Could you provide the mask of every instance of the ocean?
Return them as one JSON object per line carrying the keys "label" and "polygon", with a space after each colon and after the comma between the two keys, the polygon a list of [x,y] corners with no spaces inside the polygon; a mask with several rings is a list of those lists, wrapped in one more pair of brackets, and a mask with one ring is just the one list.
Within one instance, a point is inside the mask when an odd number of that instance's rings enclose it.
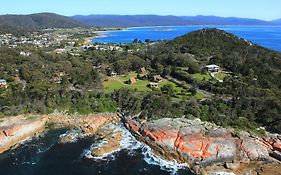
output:
{"label": "ocean", "polygon": [[91,146],[96,144],[92,138],[82,139],[75,142],[74,143],[62,144],[58,142],[60,135],[65,133],[67,129],[53,129],[35,138],[26,141],[16,148],[6,152],[0,155],[0,169],[1,175],[168,175],[172,174],[181,175],[193,175],[188,169],[177,164],[176,163],[163,160],[155,156],[149,147],[136,141],[130,133],[122,142],[124,149],[122,149],[102,158],[97,158],[89,156],[89,150]]}
{"label": "ocean", "polygon": [[274,50],[281,51],[281,26],[160,26],[156,27],[144,27],[128,28],[123,30],[111,31],[106,31],[98,32],[105,37],[93,39],[93,42],[104,43],[130,43],[135,39],[139,39],[144,42],[146,39],[155,40],[153,41],[162,40],[170,40],[187,33],[205,28],[217,28],[231,33],[260,45]]}

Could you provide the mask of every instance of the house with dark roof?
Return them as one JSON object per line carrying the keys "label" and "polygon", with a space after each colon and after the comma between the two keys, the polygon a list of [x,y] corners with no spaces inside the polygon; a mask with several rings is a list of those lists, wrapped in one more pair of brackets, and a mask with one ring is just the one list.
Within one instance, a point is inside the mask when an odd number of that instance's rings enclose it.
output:
{"label": "house with dark roof", "polygon": [[160,82],[164,79],[159,75],[155,75],[154,77],[153,75],[153,81],[156,82]]}

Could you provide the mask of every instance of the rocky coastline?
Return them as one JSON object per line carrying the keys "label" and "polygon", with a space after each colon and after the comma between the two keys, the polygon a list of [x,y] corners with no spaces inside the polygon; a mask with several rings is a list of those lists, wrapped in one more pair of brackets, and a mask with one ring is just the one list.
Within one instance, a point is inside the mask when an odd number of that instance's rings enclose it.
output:
{"label": "rocky coastline", "polygon": [[35,136],[39,133],[44,132],[47,121],[46,117],[35,118],[32,117],[32,118],[24,116],[18,116],[16,117],[11,117],[6,120],[5,120],[0,123],[0,153],[2,153],[6,151],[24,141]]}
{"label": "rocky coastline", "polygon": [[[110,123],[115,123],[119,121],[119,117],[114,113],[104,113],[100,114],[90,115],[85,116],[81,115],[65,115],[61,114],[45,115],[25,115],[10,117],[6,117],[0,124],[0,154],[14,147],[22,142],[39,134],[46,130],[48,125],[54,125],[57,127],[63,127],[71,129],[75,128],[81,130],[81,133],[77,136],[80,138],[88,136],[94,134],[100,127]],[[70,142],[73,138],[70,134],[65,136],[64,142]]]}
{"label": "rocky coastline", "polygon": [[102,157],[121,149],[121,139],[127,136],[117,126],[125,126],[137,140],[149,146],[154,152],[158,156],[165,160],[175,161],[180,164],[186,164],[195,174],[206,175],[215,175],[219,174],[230,175],[279,175],[281,171],[281,140],[280,135],[269,134],[259,137],[246,133],[236,134],[233,130],[223,128],[207,122],[203,122],[199,120],[190,120],[182,118],[173,119],[168,118],[152,121],[143,121],[119,114],[113,113],[104,113],[100,114],[90,115],[85,116],[81,115],[67,115],[61,114],[45,115],[41,116],[37,115],[28,115],[24,116],[8,117],[0,123],[0,154],[14,147],[23,141],[36,135],[46,130],[50,126],[69,128],[69,131],[61,136],[59,142],[64,143],[74,142],[79,139],[87,137],[93,137],[93,142],[99,144],[94,144],[90,150],[90,155],[94,157]]}
{"label": "rocky coastline", "polygon": [[169,160],[175,160],[179,163],[187,163],[189,168],[195,173],[204,175],[211,174],[221,174],[219,172],[241,175],[247,174],[252,175],[262,174],[267,175],[272,174],[280,174],[281,166],[280,161],[281,149],[281,144],[280,137],[273,135],[269,135],[259,138],[246,133],[239,135],[235,134],[231,130],[216,126],[212,124],[203,122],[199,120],[175,119],[167,118],[149,122],[141,122],[125,117],[123,121],[125,125],[135,136],[139,140],[147,144],[155,151],[157,155]]}

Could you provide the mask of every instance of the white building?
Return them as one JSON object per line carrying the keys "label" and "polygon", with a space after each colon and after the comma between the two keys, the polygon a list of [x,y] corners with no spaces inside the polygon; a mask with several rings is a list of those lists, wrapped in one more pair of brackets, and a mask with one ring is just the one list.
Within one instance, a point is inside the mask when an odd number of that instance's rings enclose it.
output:
{"label": "white building", "polygon": [[26,52],[22,51],[21,50],[20,55],[25,56],[30,56],[32,54],[30,52]]}
{"label": "white building", "polygon": [[6,80],[2,79],[0,79],[0,87],[7,86],[7,84]]}
{"label": "white building", "polygon": [[218,65],[207,65],[204,67],[207,71],[212,72],[218,72],[220,68]]}

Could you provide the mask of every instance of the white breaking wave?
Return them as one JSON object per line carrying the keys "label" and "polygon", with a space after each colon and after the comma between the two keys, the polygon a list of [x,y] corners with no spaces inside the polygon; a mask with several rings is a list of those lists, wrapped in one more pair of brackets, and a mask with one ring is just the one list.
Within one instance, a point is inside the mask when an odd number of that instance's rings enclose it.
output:
{"label": "white breaking wave", "polygon": [[132,140],[132,136],[131,136],[129,131],[124,128],[123,126],[119,125],[110,125],[109,124],[108,129],[112,129],[117,132],[122,132],[123,135],[122,140],[121,140],[119,149],[117,149],[109,153],[105,154],[102,156],[93,156],[91,152],[91,150],[92,150],[99,147],[104,144],[107,143],[107,140],[101,140],[96,142],[92,144],[90,148],[84,151],[83,155],[88,158],[90,159],[97,160],[102,160],[106,161],[110,160],[114,160],[115,156],[114,154],[122,150],[127,149],[132,151],[140,148],[140,146],[139,142]]}
{"label": "white breaking wave", "polygon": [[101,157],[96,157],[92,156],[91,151],[94,148],[98,147],[99,145],[104,143],[104,141],[97,142],[93,144],[90,148],[84,151],[83,156],[90,159],[97,160],[103,160],[108,161],[116,159],[114,154],[122,150],[127,150],[129,155],[130,154],[131,155],[135,154],[135,151],[140,149],[142,152],[142,154],[146,163],[159,166],[161,170],[164,170],[171,173],[172,174],[177,174],[178,169],[183,169],[187,168],[187,164],[180,164],[175,161],[176,160],[172,161],[166,160],[156,155],[151,148],[147,145],[143,143],[138,141],[123,125],[112,125],[109,127],[113,128],[118,131],[122,131],[123,133],[123,137],[120,144],[120,149],[116,150]]}
{"label": "white breaking wave", "polygon": [[68,141],[70,143],[74,143],[78,141],[79,140],[79,136],[82,135],[82,130],[80,129],[72,129],[65,132],[65,133],[60,135],[59,138],[61,139],[69,137],[67,138],[69,138]]}
{"label": "white breaking wave", "polygon": [[187,168],[187,164],[180,164],[175,161],[171,161],[163,159],[155,154],[152,149],[148,146],[147,145],[143,145],[142,149],[142,153],[144,157],[144,160],[149,164],[157,165],[160,166],[161,170],[165,170],[166,171],[171,172],[171,174],[177,174],[177,172],[179,169],[183,169]]}

